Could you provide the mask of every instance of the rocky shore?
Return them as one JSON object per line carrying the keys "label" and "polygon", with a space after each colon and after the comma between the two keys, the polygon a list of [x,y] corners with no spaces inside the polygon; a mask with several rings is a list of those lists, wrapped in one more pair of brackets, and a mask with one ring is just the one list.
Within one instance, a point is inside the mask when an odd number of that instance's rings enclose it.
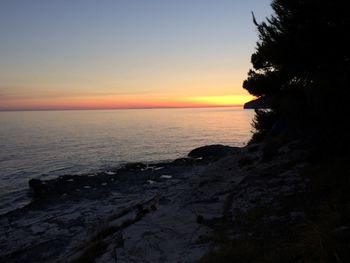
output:
{"label": "rocky shore", "polygon": [[53,180],[45,181],[34,179],[29,182],[33,197],[32,202],[25,207],[0,216],[0,262],[194,262],[199,260],[210,251],[215,251],[220,245],[220,239],[241,240],[247,236],[255,236],[261,238],[268,236],[281,235],[289,225],[304,221],[305,214],[299,209],[304,199],[307,182],[300,174],[305,165],[305,153],[296,140],[275,150],[273,161],[269,157],[269,151],[265,144],[255,144],[241,148],[216,145],[201,147],[190,152],[187,158],[182,158],[171,162],[148,165],[141,163],[133,163],[109,172],[76,176],[66,175]]}

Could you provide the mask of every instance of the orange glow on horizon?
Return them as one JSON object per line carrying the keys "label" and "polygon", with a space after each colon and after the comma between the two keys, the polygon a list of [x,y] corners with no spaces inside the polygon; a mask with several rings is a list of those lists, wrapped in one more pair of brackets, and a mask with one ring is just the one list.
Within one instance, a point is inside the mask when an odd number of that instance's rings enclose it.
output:
{"label": "orange glow on horizon", "polygon": [[0,110],[19,110],[23,109],[32,110],[40,110],[51,109],[55,110],[66,109],[118,109],[141,108],[164,108],[201,107],[210,107],[237,106],[241,106],[246,102],[252,99],[253,97],[249,95],[236,95],[214,96],[196,96],[180,97],[166,96],[136,95],[115,95],[113,96],[85,96],[61,98],[43,98],[19,99],[2,101]]}
{"label": "orange glow on horizon", "polygon": [[189,100],[196,104],[199,104],[215,106],[235,106],[242,105],[247,102],[253,99],[254,97],[250,95],[227,95],[225,96],[200,96],[190,97]]}

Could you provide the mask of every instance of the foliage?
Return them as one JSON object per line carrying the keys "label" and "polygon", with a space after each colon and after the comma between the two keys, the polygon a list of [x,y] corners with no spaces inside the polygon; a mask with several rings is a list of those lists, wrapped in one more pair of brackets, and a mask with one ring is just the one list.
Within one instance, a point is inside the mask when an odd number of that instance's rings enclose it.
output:
{"label": "foliage", "polygon": [[254,117],[252,125],[255,130],[251,139],[249,143],[251,144],[254,143],[258,143],[262,141],[266,136],[273,126],[277,119],[277,115],[273,111],[260,109],[256,109],[255,112],[255,117]]}
{"label": "foliage", "polygon": [[[322,124],[331,121],[338,123],[344,120],[338,116],[344,116],[345,112],[349,110],[345,106],[350,94],[350,51],[347,40],[349,35],[350,17],[344,2],[339,0],[328,1],[320,0],[273,0],[271,5],[275,14],[258,24],[253,14],[254,23],[256,24],[259,35],[256,50],[251,57],[252,68],[248,74],[248,78],[244,81],[243,86],[250,93],[258,97],[268,96],[272,98],[274,102],[271,107],[280,117],[298,126],[302,126],[313,121]],[[327,112],[322,112],[322,108],[327,106]]]}

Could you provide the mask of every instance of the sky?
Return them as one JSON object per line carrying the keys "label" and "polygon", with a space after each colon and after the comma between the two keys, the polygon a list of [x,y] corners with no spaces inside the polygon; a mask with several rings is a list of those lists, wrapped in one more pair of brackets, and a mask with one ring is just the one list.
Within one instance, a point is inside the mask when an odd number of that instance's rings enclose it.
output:
{"label": "sky", "polygon": [[241,86],[250,67],[250,56],[254,51],[258,35],[252,20],[251,11],[260,22],[272,13],[269,0],[29,0],[0,0],[0,110],[78,109],[119,108],[188,107],[241,105],[252,98]]}

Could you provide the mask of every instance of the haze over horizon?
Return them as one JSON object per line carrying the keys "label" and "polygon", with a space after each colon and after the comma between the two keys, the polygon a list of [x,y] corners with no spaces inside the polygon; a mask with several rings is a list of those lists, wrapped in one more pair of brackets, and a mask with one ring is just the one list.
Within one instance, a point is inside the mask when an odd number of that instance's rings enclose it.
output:
{"label": "haze over horizon", "polygon": [[0,110],[86,109],[143,108],[223,106],[241,105],[252,98],[241,86],[250,67],[250,57],[254,49],[257,38],[256,28],[252,21],[251,10],[259,22],[272,13],[269,0],[236,0],[182,0],[176,1],[160,0],[100,1],[84,0],[70,1],[36,0],[28,1],[12,0],[2,2],[0,6],[0,97]]}

